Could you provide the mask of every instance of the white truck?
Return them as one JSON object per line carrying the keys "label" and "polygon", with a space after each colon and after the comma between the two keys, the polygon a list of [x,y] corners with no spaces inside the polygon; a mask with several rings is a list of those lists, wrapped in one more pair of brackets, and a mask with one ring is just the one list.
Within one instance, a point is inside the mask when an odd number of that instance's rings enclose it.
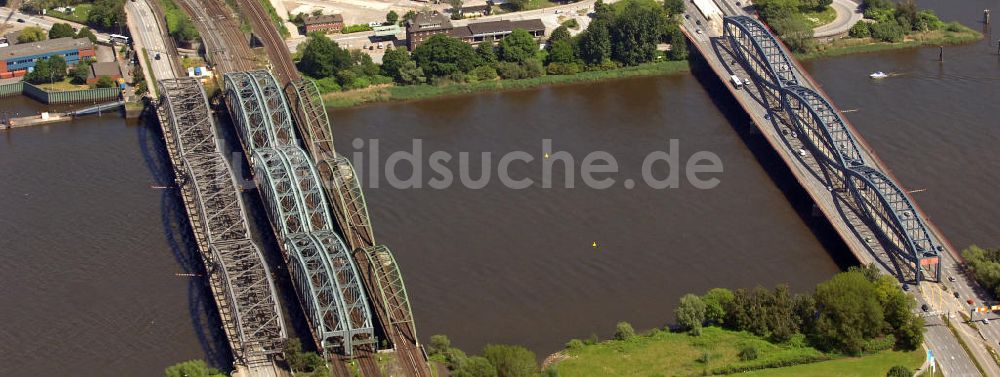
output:
{"label": "white truck", "polygon": [[733,84],[734,88],[738,90],[743,88],[744,83],[739,77],[735,75],[731,75],[730,80],[731,78],[731,83]]}

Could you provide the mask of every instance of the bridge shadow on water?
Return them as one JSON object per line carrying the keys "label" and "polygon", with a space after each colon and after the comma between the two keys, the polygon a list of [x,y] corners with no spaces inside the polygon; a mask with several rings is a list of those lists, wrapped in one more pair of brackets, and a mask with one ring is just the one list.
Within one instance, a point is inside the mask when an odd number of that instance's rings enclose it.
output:
{"label": "bridge shadow on water", "polygon": [[690,46],[689,66],[692,74],[704,88],[711,100],[723,115],[731,127],[749,149],[759,164],[783,194],[804,223],[810,228],[814,235],[842,271],[860,263],[829,221],[814,206],[813,200],[808,193],[798,182],[789,168],[765,138],[760,134],[749,115],[742,108],[733,95],[711,68],[709,64],[696,48]]}
{"label": "bridge shadow on water", "polygon": [[204,354],[204,358],[211,366],[224,370],[231,370],[233,357],[223,330],[223,324],[214,303],[214,299],[206,277],[206,271],[184,208],[180,193],[175,186],[175,177],[164,142],[164,137],[158,125],[158,120],[154,113],[143,112],[138,129],[137,136],[142,155],[156,185],[169,188],[161,190],[161,223],[163,227],[165,239],[179,266],[181,273],[194,275],[188,278],[188,305],[192,327]]}

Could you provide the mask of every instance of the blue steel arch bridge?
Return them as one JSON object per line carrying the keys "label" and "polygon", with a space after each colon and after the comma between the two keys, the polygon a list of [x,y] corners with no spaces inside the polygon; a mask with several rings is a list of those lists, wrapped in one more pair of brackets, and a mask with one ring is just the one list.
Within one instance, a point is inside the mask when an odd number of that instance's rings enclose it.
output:
{"label": "blue steel arch bridge", "polygon": [[798,151],[797,156],[813,176],[824,185],[845,221],[884,268],[902,280],[918,283],[926,278],[940,280],[940,254],[945,248],[934,236],[927,223],[903,189],[881,169],[854,134],[852,129],[825,96],[810,88],[809,80],[793,61],[783,46],[766,27],[754,18],[740,15],[723,18],[719,50],[723,50],[749,77],[748,90],[756,89],[758,102],[769,111],[767,117],[790,149]]}

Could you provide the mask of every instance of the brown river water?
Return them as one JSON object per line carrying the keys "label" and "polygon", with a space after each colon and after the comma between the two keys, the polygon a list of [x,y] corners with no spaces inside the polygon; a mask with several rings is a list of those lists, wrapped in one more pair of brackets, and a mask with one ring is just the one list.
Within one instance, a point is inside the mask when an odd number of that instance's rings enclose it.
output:
{"label": "brown river water", "polygon": [[[554,151],[568,151],[576,161],[576,188],[559,185],[565,169],[555,168],[555,189],[535,185],[518,190],[505,187],[495,178],[481,190],[455,184],[448,188],[394,189],[385,182],[365,189],[377,240],[391,247],[405,276],[422,340],[441,332],[471,353],[488,343],[522,343],[542,355],[558,350],[569,338],[609,337],[616,321],[627,320],[640,330],[670,323],[673,305],[682,294],[717,287],[748,287],[786,283],[803,292],[854,261],[823,219],[813,216],[811,203],[717,82],[696,65],[694,73],[332,110],[339,151],[350,157],[357,149],[368,159],[372,139],[378,139],[380,160],[421,138],[425,157],[436,150],[457,155],[467,151],[476,167],[482,152],[492,152],[494,171],[500,154],[524,150],[536,160],[510,164],[511,177],[541,180],[542,141],[550,138]],[[108,117],[0,133],[0,376],[161,375],[163,367],[187,359],[204,358],[223,368],[229,358],[207,290],[199,278],[184,275],[200,273],[177,197],[170,191],[153,188],[167,183],[168,164],[155,126]],[[842,110],[869,141],[907,189],[914,190],[917,201],[955,245],[1000,246],[1000,192],[995,187],[1000,181],[1000,64],[995,33],[981,43],[946,48],[943,65],[935,47],[816,60],[805,65]],[[701,191],[682,178],[678,188],[652,189],[640,179],[644,157],[656,150],[675,152],[682,164],[698,150],[716,154],[725,170],[703,175],[719,179],[717,187]],[[604,190],[585,187],[578,167],[588,152],[608,151],[621,167],[613,186]],[[920,1],[943,16],[979,28],[982,8],[1000,9],[1000,1]],[[0,111],[26,113],[43,108],[24,98],[4,98]],[[301,316],[293,306],[288,316],[292,329],[301,329]],[[866,76],[878,69],[895,75],[875,83]],[[401,163],[396,175],[407,177],[410,169]],[[355,161],[366,175],[371,165]],[[364,139],[361,149],[351,144],[354,138]],[[626,178],[637,182],[633,189],[625,188]],[[434,176],[424,167],[424,183]],[[666,170],[653,165],[658,178]]]}

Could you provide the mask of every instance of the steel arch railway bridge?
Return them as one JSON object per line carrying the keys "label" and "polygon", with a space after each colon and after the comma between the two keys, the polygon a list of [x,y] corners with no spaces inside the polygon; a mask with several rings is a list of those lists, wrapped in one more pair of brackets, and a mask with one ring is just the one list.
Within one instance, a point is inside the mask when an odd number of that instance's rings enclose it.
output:
{"label": "steel arch railway bridge", "polygon": [[372,315],[357,266],[341,238],[334,231],[334,225],[318,174],[311,160],[299,146],[286,100],[274,77],[266,71],[231,72],[224,76],[227,101],[260,189],[267,213],[295,284],[298,295],[310,323],[310,329],[317,344],[325,354],[337,353],[352,354],[355,345],[375,343]]}
{"label": "steel arch railway bridge", "polygon": [[792,143],[788,138],[797,138],[804,148],[799,157],[812,156],[806,165],[811,166],[811,172],[843,206],[844,210],[854,212],[844,217],[857,216],[874,236],[865,240],[870,249],[879,248],[891,256],[906,261],[909,269],[896,276],[911,276],[917,284],[925,278],[925,267],[932,274],[933,279],[940,280],[939,253],[945,249],[933,236],[922,216],[898,184],[888,177],[861,148],[847,123],[824,96],[803,84],[807,79],[792,61],[787,52],[768,29],[755,19],[745,16],[732,16],[723,18],[722,39],[735,59],[749,74],[770,116],[771,124],[778,128],[786,144]]}
{"label": "steel arch railway bridge", "polygon": [[236,360],[237,369],[245,366],[249,375],[276,375],[272,356],[282,352],[287,335],[278,305],[271,275],[260,249],[251,239],[243,203],[239,195],[234,174],[216,142],[218,137],[203,88],[195,78],[161,80],[159,85],[162,96],[158,113],[177,180],[202,258],[205,263],[212,291],[223,322],[223,326]]}

